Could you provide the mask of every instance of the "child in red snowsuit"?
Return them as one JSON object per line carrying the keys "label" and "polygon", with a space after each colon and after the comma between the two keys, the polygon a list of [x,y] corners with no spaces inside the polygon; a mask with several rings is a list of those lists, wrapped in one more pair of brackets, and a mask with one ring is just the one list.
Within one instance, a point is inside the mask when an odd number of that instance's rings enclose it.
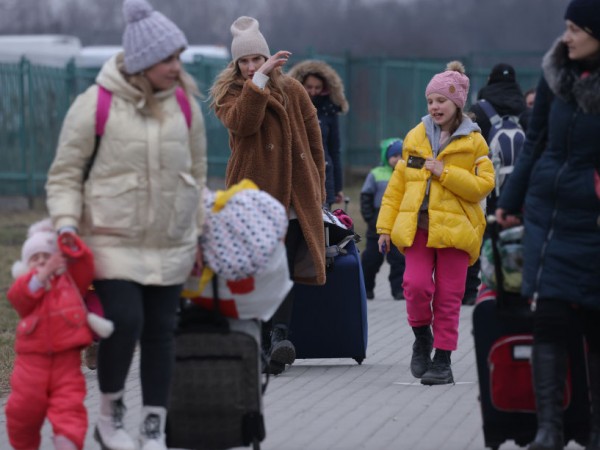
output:
{"label": "child in red snowsuit", "polygon": [[76,235],[66,233],[57,238],[50,221],[46,220],[30,226],[28,238],[23,247],[21,260],[13,265],[13,276],[17,279],[6,296],[20,316],[16,332],[15,348],[16,356],[13,372],[11,376],[11,393],[6,405],[7,428],[10,442],[15,450],[33,450],[39,448],[41,439],[40,431],[46,417],[51,421],[54,433],[53,442],[56,450],[79,450],[83,448],[88,423],[84,400],[86,393],[85,380],[81,371],[81,350],[92,342],[93,335],[87,321],[88,314],[81,296],[86,292],[94,276],[94,263],[92,253]]}

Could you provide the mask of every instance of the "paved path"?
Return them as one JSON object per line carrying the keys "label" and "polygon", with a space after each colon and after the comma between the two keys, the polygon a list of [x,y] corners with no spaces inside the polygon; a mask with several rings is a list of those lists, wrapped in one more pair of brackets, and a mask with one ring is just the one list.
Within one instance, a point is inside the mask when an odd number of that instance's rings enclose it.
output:
{"label": "paved path", "polygon": [[[472,307],[463,307],[461,313],[459,347],[452,357],[455,385],[426,387],[418,383],[410,374],[409,364],[413,335],[406,322],[405,301],[393,301],[387,283],[387,264],[378,277],[375,300],[368,302],[369,340],[367,357],[361,366],[350,359],[328,359],[298,360],[290,369],[279,376],[272,377],[264,399],[267,437],[261,446],[265,450],[472,450],[484,448],[480,410],[477,399],[478,389],[471,325]],[[132,368],[127,386],[126,399],[128,410],[126,426],[136,436],[140,410],[137,359]],[[92,425],[97,417],[99,399],[94,372],[84,368],[89,390],[86,401]],[[3,409],[0,416],[0,450],[8,449]],[[52,450],[50,426],[44,426],[42,450]],[[90,426],[85,448],[94,450],[100,448],[93,440]],[[512,441],[501,445],[502,450],[521,449]],[[569,450],[582,449],[578,445],[571,443]]]}

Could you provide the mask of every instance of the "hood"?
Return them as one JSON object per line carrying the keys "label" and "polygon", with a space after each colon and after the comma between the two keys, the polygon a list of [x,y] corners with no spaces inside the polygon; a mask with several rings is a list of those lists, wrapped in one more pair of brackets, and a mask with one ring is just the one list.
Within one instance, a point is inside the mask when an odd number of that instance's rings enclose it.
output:
{"label": "hood", "polygon": [[328,95],[333,103],[340,108],[342,115],[348,111],[349,106],[345,96],[343,81],[334,69],[330,65],[323,61],[317,60],[306,60],[293,66],[287,74],[302,83],[308,74],[317,74],[326,81],[326,88],[322,95]]}
{"label": "hood", "polygon": [[[481,132],[480,127],[474,122],[465,114],[463,114],[463,119],[457,130],[452,134],[452,137],[467,136],[472,132]],[[432,142],[438,142],[440,137],[440,127],[436,125],[430,115],[426,115],[422,117],[422,121],[425,127],[426,133],[431,143]]]}
{"label": "hood", "polygon": [[[142,92],[138,89],[130,84],[125,77],[121,69],[123,68],[123,53],[121,52],[110,59],[103,65],[96,79],[97,83],[113,93],[135,104],[139,109],[143,109],[146,105],[146,101]],[[154,96],[160,100],[168,97],[174,92],[175,87],[168,90],[157,92]]]}
{"label": "hood", "polygon": [[381,140],[380,145],[380,157],[381,165],[391,167],[388,162],[386,155],[387,150],[391,144],[397,141],[402,141],[402,139],[398,137],[391,137],[393,138],[388,138]]}
{"label": "hood", "polygon": [[518,83],[509,81],[503,81],[486,85],[478,92],[478,100],[484,99],[493,105],[495,110],[500,116],[509,115],[520,115],[526,108],[524,96]]}
{"label": "hood", "polygon": [[587,61],[588,67],[585,68],[591,73],[586,77],[581,79],[581,75],[584,70],[580,62],[569,59],[567,46],[558,38],[543,58],[542,65],[544,76],[552,92],[557,96],[568,102],[575,102],[584,113],[595,114],[600,114],[600,55],[592,61]]}

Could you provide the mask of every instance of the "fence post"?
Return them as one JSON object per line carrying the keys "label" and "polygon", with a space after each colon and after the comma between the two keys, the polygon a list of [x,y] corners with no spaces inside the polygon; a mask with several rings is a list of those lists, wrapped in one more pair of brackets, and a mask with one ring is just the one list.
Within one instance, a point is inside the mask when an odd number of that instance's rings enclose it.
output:
{"label": "fence post", "polygon": [[70,58],[65,67],[65,86],[66,100],[65,104],[68,108],[73,101],[77,94],[77,75],[76,71],[75,58]]}
{"label": "fence post", "polygon": [[31,63],[24,57],[22,57],[19,64],[19,86],[20,108],[20,132],[19,140],[23,166],[26,176],[25,196],[27,197],[28,206],[31,210],[34,205],[35,192],[34,167],[34,156],[32,152],[33,145],[31,143],[31,94]]}
{"label": "fence post", "polygon": [[376,59],[379,66],[379,84],[378,89],[379,105],[378,128],[378,133],[377,140],[379,141],[384,138],[385,122],[387,107],[388,100],[387,95],[387,73],[386,60],[382,57]]}

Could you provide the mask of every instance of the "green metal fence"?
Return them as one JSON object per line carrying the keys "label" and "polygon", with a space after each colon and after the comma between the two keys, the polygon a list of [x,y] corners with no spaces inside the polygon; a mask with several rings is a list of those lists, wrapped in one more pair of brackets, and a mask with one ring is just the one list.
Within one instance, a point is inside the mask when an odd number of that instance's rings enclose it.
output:
{"label": "green metal fence", "polygon": [[[19,64],[0,64],[0,196],[24,196],[33,198],[43,194],[47,170],[53,158],[63,118],[75,97],[94,82],[98,70],[77,68],[72,62],[63,68],[37,66],[24,59]],[[323,59],[333,66],[344,80],[350,107],[349,113],[341,117],[342,147],[343,160],[346,168],[364,168],[379,164],[379,140],[392,136],[404,136],[426,113],[425,86],[434,74],[444,69],[445,61],[396,60],[379,58],[334,57],[312,53],[306,57]],[[208,90],[217,74],[225,67],[226,62],[220,59],[200,58],[185,67],[196,80],[204,97],[199,103],[205,115],[208,143],[209,176],[223,176],[229,153],[227,132],[207,106]],[[475,101],[477,91],[486,84],[486,79],[492,65],[477,66],[464,57],[471,81],[471,101]],[[538,69],[516,67],[519,82],[524,90],[535,85],[540,74]],[[295,62],[304,58],[296,57]]]}

